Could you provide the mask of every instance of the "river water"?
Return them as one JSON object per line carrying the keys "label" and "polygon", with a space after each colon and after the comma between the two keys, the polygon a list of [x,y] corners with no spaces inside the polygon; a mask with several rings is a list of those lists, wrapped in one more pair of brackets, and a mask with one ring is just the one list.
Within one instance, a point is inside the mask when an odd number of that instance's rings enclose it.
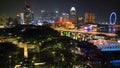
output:
{"label": "river water", "polygon": [[105,32],[115,34],[119,33],[117,32],[120,31],[119,29],[115,27],[103,26],[104,27],[100,27],[98,30],[98,32]]}

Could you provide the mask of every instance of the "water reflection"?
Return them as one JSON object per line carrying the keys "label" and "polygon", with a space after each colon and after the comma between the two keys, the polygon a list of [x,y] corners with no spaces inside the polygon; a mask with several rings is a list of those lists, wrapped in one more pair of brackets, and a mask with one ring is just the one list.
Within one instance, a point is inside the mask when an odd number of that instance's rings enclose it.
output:
{"label": "water reflection", "polygon": [[114,35],[117,31],[118,30],[114,27],[99,27],[101,28],[97,31],[102,32],[113,33]]}
{"label": "water reflection", "polygon": [[108,27],[109,30],[107,31],[110,33],[116,33],[116,29],[113,27]]}

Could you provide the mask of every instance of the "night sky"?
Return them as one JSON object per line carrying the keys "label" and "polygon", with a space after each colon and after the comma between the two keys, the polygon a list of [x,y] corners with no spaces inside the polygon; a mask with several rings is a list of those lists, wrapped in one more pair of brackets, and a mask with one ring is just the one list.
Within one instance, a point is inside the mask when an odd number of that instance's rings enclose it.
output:
{"label": "night sky", "polygon": [[[110,20],[109,19],[109,16],[112,11],[113,13],[113,11],[117,13],[117,18],[118,16],[117,22],[120,22],[120,9],[119,5],[120,7],[119,3],[120,4],[119,0],[28,0],[30,3],[31,9],[34,11],[35,15],[38,15],[42,9],[43,10],[50,11],[50,12],[58,10],[60,13],[65,12],[69,12],[70,8],[73,6],[75,6],[78,14],[80,16],[84,16],[84,13],[87,12],[91,12],[96,14],[96,20],[101,22],[106,21]],[[24,6],[25,8],[25,0],[0,0],[0,15],[6,14],[4,15],[12,16],[16,15],[16,13],[24,12],[23,11]]]}

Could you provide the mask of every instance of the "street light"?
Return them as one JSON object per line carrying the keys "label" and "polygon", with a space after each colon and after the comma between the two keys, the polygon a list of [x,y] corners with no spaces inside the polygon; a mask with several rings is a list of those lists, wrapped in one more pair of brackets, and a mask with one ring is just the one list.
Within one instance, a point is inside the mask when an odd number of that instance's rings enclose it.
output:
{"label": "street light", "polygon": [[10,54],[9,57],[9,68],[13,68],[12,67],[11,63],[12,59],[11,60],[12,56]]}

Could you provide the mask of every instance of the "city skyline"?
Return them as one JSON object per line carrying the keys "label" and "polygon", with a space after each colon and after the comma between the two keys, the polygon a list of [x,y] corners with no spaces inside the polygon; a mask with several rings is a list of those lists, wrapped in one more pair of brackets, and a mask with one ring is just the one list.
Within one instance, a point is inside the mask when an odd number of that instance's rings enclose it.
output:
{"label": "city skyline", "polygon": [[[80,16],[84,16],[85,12],[90,12],[95,13],[97,21],[103,22],[104,21],[109,22],[109,17],[110,13],[114,11],[115,12],[116,12],[118,18],[117,19],[117,23],[119,20],[120,15],[120,11],[119,2],[116,0],[95,0],[97,1],[92,0],[88,1],[89,0],[51,0],[53,1],[47,0],[28,0],[30,4],[32,10],[34,11],[35,15],[35,16],[39,15],[39,14],[41,10],[45,10],[50,12],[59,11],[61,13],[66,12],[70,13],[69,12],[72,6],[73,8],[73,5],[76,9],[78,15]],[[18,1],[14,0],[9,1],[7,0],[1,0],[0,3],[0,15],[4,14],[10,16],[15,16],[17,12],[18,13],[23,12],[23,8],[25,7],[25,0],[16,0]]]}

